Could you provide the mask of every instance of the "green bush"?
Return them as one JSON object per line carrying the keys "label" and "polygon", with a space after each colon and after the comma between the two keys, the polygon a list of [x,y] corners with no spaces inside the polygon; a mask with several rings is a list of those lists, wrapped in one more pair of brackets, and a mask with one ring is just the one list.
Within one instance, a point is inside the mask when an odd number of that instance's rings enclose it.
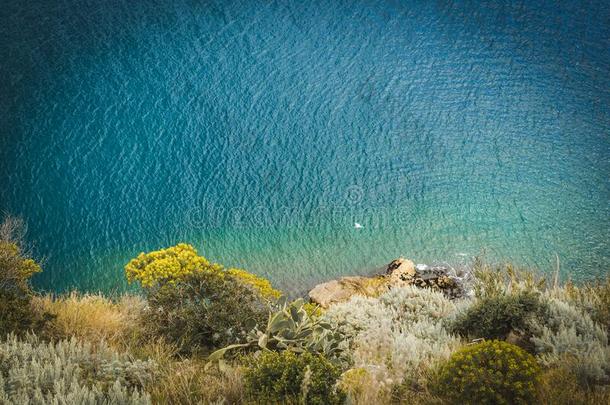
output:
{"label": "green bush", "polygon": [[22,334],[28,331],[43,329],[47,321],[53,318],[48,314],[34,311],[31,304],[31,300],[33,293],[30,282],[32,276],[41,271],[40,266],[24,252],[21,240],[23,226],[20,220],[7,216],[0,225],[0,338],[4,338],[9,333],[15,333]]}
{"label": "green bush", "polygon": [[82,343],[74,339],[50,343],[40,342],[34,335],[28,335],[23,341],[12,334],[8,339],[0,344],[0,402],[20,404],[116,404],[135,404],[150,403],[149,398],[143,392],[153,379],[155,366],[152,362],[132,361],[126,356],[115,353],[103,344],[94,348],[88,343]]}
{"label": "green bush", "polygon": [[266,319],[269,307],[274,304],[280,294],[267,280],[240,269],[225,269],[222,265],[210,262],[204,257],[199,255],[193,246],[182,243],[169,248],[141,254],[129,262],[125,267],[125,273],[129,282],[138,282],[144,289],[149,306],[142,314],[142,320],[147,331],[154,335],[161,336],[179,347],[182,354],[204,354],[218,348],[243,341],[249,331]]}
{"label": "green bush", "polygon": [[453,332],[466,337],[493,339],[505,339],[511,331],[519,331],[529,336],[529,320],[539,316],[544,308],[538,294],[531,292],[521,292],[516,294],[504,294],[480,299],[473,305],[469,307],[454,320],[452,327]]}
{"label": "green bush", "polygon": [[243,341],[254,325],[263,323],[267,316],[268,310],[267,301],[251,286],[243,283],[231,275],[212,272],[198,272],[187,275],[173,284],[147,290],[148,308],[142,313],[142,319],[147,330],[158,336],[163,336],[170,342],[178,345],[182,354],[205,353],[221,347]]}
{"label": "green bush", "polygon": [[464,347],[453,354],[449,360],[441,366],[437,373],[436,380],[431,387],[435,394],[447,402],[453,404],[532,404],[536,402],[536,387],[540,369],[534,357],[517,346],[501,341],[487,341]]}
{"label": "green bush", "polygon": [[39,313],[32,308],[31,296],[22,296],[18,294],[2,291],[0,294],[0,339],[4,339],[8,333],[14,333],[21,336],[28,332],[34,331],[39,332],[44,331],[49,321],[53,319],[53,316],[47,313]]}
{"label": "green bush", "polygon": [[278,352],[263,352],[253,360],[252,367],[247,370],[245,376],[248,393],[256,403],[267,404],[294,404],[325,405],[342,404],[345,398],[345,394],[337,388],[337,380],[340,375],[340,370],[330,362],[322,356],[305,353],[299,355],[291,351]]}

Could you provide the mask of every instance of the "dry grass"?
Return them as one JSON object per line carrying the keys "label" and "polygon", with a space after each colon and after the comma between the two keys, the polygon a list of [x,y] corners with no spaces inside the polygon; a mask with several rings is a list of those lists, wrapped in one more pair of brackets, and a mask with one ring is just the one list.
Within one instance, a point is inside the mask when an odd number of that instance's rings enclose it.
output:
{"label": "dry grass", "polygon": [[172,361],[161,365],[161,376],[150,392],[153,402],[159,404],[239,404],[244,402],[244,383],[242,367],[237,367],[229,365],[224,365],[206,370],[204,361],[195,359],[186,359],[178,361]]}
{"label": "dry grass", "polygon": [[56,297],[49,295],[33,298],[33,304],[36,310],[49,312],[55,316],[52,333],[59,338],[74,336],[95,343],[103,340],[115,347],[124,349],[128,348],[138,333],[139,325],[139,315],[145,305],[145,301],[141,297],[130,295],[123,295],[115,301],[98,294],[80,294],[73,292],[68,295]]}
{"label": "dry grass", "polygon": [[[363,368],[353,368],[343,373],[338,384],[346,393],[349,405],[394,404],[427,405],[441,405],[442,401],[430,393],[427,386],[419,384],[415,379],[407,380],[399,383],[388,380],[381,379]],[[430,379],[431,370],[423,368],[420,373],[425,374],[427,379]]]}
{"label": "dry grass", "polygon": [[147,342],[135,339],[128,352],[135,357],[141,359],[152,360],[156,365],[157,374],[154,384],[146,391],[151,395],[151,399],[154,404],[239,404],[244,402],[244,396],[243,367],[221,363],[208,368],[206,359],[197,357],[183,358],[179,356],[177,346],[167,342],[161,337]]}
{"label": "dry grass", "polygon": [[538,390],[538,400],[541,405],[605,405],[610,404],[610,387],[604,386],[591,387],[588,389],[580,386],[568,359],[563,365],[545,370],[539,381]]}
{"label": "dry grass", "polygon": [[343,373],[338,384],[347,395],[349,403],[355,405],[381,404],[390,402],[391,398],[391,388],[387,387],[383,382],[380,382],[364,368],[353,368]]}
{"label": "dry grass", "polygon": [[197,358],[183,359],[179,357],[177,347],[160,339],[145,341],[139,316],[147,303],[139,296],[125,295],[113,300],[98,294],[79,294],[74,292],[68,295],[55,297],[51,295],[33,297],[33,305],[36,311],[52,313],[55,317],[49,332],[52,337],[61,338],[73,336],[94,344],[104,341],[116,349],[128,352],[136,358],[153,360],[157,365],[157,379],[149,391],[154,404],[213,404],[217,403],[234,404],[243,402],[243,387],[242,368],[224,365],[206,370],[206,360]]}
{"label": "dry grass", "polygon": [[604,327],[608,335],[610,335],[610,275],[604,279],[596,280],[592,282],[579,286],[569,281],[563,290],[563,298],[573,303],[577,306],[587,311],[593,319]]}
{"label": "dry grass", "polygon": [[500,296],[498,295],[517,293],[521,291],[542,291],[546,289],[547,285],[547,281],[544,275],[536,271],[520,268],[508,263],[497,265],[491,265],[483,260],[481,257],[477,257],[473,265],[472,269],[475,279],[473,287],[476,298]]}

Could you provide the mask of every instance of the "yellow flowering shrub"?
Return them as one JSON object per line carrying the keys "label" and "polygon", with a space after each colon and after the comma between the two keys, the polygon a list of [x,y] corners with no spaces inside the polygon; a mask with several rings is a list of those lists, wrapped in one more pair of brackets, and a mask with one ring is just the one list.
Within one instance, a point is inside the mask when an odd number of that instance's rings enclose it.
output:
{"label": "yellow flowering shrub", "polygon": [[125,271],[128,282],[139,281],[143,287],[152,287],[158,284],[162,284],[166,283],[173,284],[191,274],[206,271],[215,271],[221,273],[222,267],[216,264],[212,264],[203,257],[198,255],[196,249],[188,244],[182,243],[175,246],[160,250],[147,253],[142,253],[128,263],[125,267]]}
{"label": "yellow flowering shrub", "polygon": [[503,341],[493,340],[467,346],[455,352],[447,362],[442,365],[438,371],[437,377],[431,388],[440,397],[448,403],[457,404],[536,404],[536,388],[540,373],[540,368],[534,357],[519,347]]}
{"label": "yellow flowering shrub", "polygon": [[280,292],[274,289],[268,281],[244,270],[232,268],[226,269],[220,264],[212,263],[198,254],[196,249],[188,244],[182,243],[166,249],[141,254],[126,265],[125,271],[128,282],[138,281],[145,290],[148,307],[142,314],[148,331],[154,335],[162,336],[177,346],[182,354],[205,353],[221,347],[242,341],[255,325],[263,323],[267,316],[270,303],[280,297]]}
{"label": "yellow flowering shrub", "polygon": [[227,269],[227,273],[244,283],[253,286],[260,294],[263,298],[276,300],[281,296],[281,292],[273,288],[271,284],[268,280],[257,276],[244,270],[235,268]]}
{"label": "yellow flowering shrub", "polygon": [[145,288],[168,284],[173,285],[191,275],[203,272],[207,272],[220,278],[224,278],[228,275],[239,282],[252,287],[264,298],[268,300],[274,300],[280,297],[280,291],[273,289],[269,281],[241,269],[232,268],[225,270],[221,265],[209,262],[205,257],[198,255],[197,250],[190,244],[181,243],[175,246],[160,250],[147,253],[142,253],[128,263],[125,267],[125,271],[128,282],[138,281]]}

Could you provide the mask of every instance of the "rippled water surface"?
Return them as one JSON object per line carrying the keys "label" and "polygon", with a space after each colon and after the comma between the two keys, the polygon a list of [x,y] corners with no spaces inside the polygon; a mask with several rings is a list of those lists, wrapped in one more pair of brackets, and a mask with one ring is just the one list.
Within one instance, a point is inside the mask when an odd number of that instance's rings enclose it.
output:
{"label": "rippled water surface", "polygon": [[0,209],[25,217],[37,254],[46,257],[45,271],[36,281],[43,289],[123,289],[122,264],[138,253],[186,240],[196,245],[208,258],[254,271],[289,289],[341,274],[364,273],[402,254],[419,262],[444,261],[459,263],[484,250],[488,258],[551,269],[558,254],[564,272],[576,278],[603,275],[610,267],[610,5],[607,1],[576,2],[400,1],[260,1],[6,0],[0,8]]}

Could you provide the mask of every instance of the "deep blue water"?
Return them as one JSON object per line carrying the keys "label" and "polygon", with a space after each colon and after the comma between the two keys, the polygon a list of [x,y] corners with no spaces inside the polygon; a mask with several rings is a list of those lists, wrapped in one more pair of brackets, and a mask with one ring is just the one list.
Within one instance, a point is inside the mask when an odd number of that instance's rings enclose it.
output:
{"label": "deep blue water", "polygon": [[491,261],[509,260],[550,271],[558,254],[564,274],[576,278],[604,275],[610,266],[610,3],[606,1],[323,1],[276,1],[4,0],[0,6],[0,209],[23,217],[29,225],[29,240],[45,262],[45,271],[35,282],[44,289],[124,289],[122,266],[137,253],[184,241],[194,243],[206,257],[267,276],[282,287],[294,290],[334,275],[363,273],[401,255],[420,261],[466,262],[483,251]]}

